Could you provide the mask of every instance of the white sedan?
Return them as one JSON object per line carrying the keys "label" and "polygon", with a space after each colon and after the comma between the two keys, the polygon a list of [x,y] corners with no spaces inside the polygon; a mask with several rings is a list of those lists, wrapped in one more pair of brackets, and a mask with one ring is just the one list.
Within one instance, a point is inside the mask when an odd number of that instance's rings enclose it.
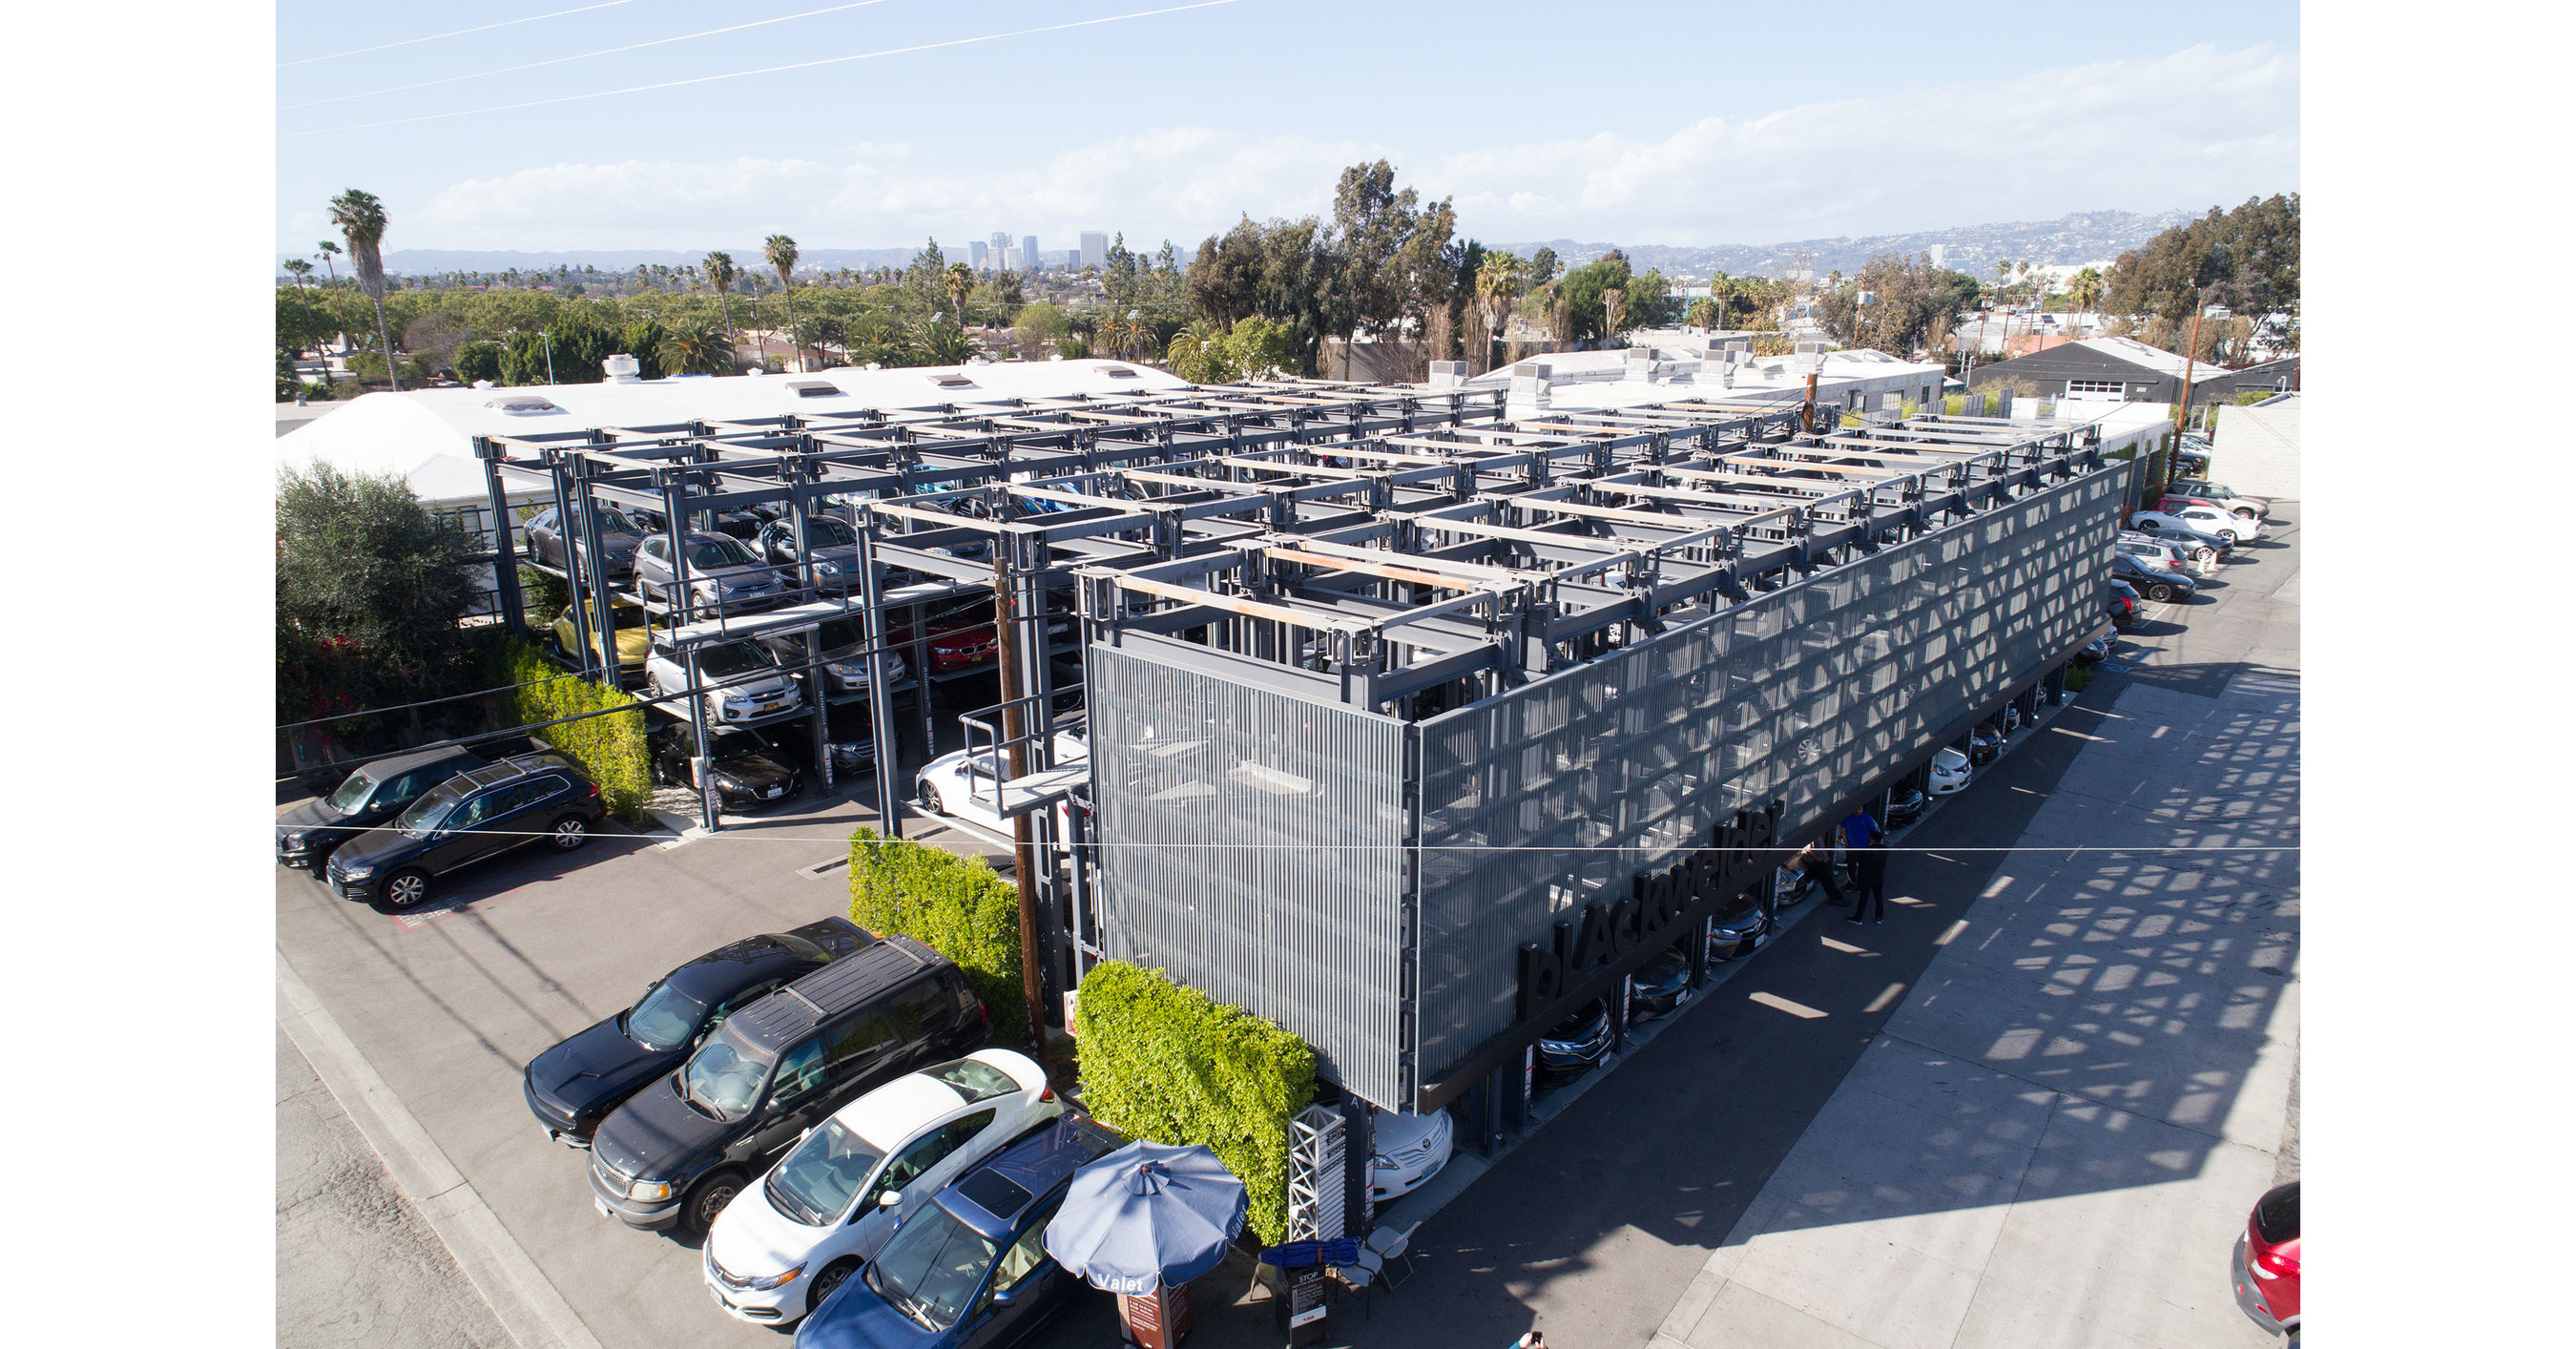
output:
{"label": "white sedan", "polygon": [[1452,1157],[1455,1126],[1446,1110],[1436,1110],[1428,1114],[1375,1112],[1372,1125],[1374,1154],[1368,1170],[1372,1199],[1380,1204],[1414,1191],[1439,1172]]}
{"label": "white sedan", "polygon": [[1968,757],[1955,748],[1945,747],[1935,753],[1931,761],[1929,791],[1933,796],[1944,796],[1957,793],[1967,785],[1972,771]]}
{"label": "white sedan", "polygon": [[[980,748],[973,751],[959,750],[936,758],[916,772],[916,797],[924,809],[1008,837],[1014,832],[1011,823],[1000,814],[994,768],[1007,778],[1010,755]],[[1055,767],[1067,767],[1087,759],[1087,745],[1078,734],[1060,731],[1054,737],[1053,759]]]}
{"label": "white sedan", "polygon": [[2187,505],[2176,511],[2135,512],[2131,518],[2131,527],[2152,529],[2183,528],[2226,538],[2231,542],[2245,542],[2261,538],[2263,530],[2260,523],[2214,507],[2198,505]]}
{"label": "white sedan", "polygon": [[721,1212],[705,1240],[701,1273],[721,1309],[740,1320],[776,1327],[799,1321],[879,1251],[901,1223],[961,1174],[1031,1128],[1064,1112],[1037,1062],[1011,1050],[988,1049],[898,1078],[852,1102],[804,1136],[756,1185],[745,1187]]}

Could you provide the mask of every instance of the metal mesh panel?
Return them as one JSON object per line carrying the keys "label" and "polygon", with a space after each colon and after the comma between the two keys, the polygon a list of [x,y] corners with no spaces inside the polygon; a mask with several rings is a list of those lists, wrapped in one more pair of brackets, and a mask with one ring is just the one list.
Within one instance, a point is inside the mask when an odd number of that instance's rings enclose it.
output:
{"label": "metal mesh panel", "polygon": [[1403,997],[1404,725],[1391,719],[1155,664],[1121,649],[1095,645],[1088,653],[1087,690],[1105,949],[1114,957],[1162,969],[1187,985],[1276,1021],[1314,1045],[1343,1085],[1371,1101],[1399,1103]]}
{"label": "metal mesh panel", "polygon": [[1747,604],[1422,724],[1421,1053],[1425,1082],[1434,1082],[1513,1022],[1518,944],[1544,940],[1556,915],[1589,900],[1624,898],[1633,875],[1704,838],[1714,821],[1776,798],[1787,802],[1782,824],[1792,839],[1822,823],[1816,817],[1992,697],[2039,674],[2100,616],[2099,576],[2108,559],[2123,475],[2115,470],[2057,487],[1752,600]]}

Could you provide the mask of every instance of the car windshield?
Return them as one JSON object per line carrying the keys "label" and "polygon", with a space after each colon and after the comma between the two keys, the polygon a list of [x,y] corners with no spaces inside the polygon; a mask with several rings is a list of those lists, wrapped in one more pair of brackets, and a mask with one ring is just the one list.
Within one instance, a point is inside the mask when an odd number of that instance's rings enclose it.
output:
{"label": "car windshield", "polygon": [[639,534],[645,531],[633,519],[615,508],[594,505],[593,511],[599,527],[603,534],[610,533]]}
{"label": "car windshield", "polygon": [[980,1285],[997,1252],[996,1244],[965,1225],[944,1209],[933,1204],[901,1228],[866,1273],[870,1287],[926,1329],[943,1330],[954,1324]]}
{"label": "car windshield", "polygon": [[409,836],[417,838],[440,827],[465,794],[445,784],[423,795],[398,817],[394,827]]}
{"label": "car windshield", "polygon": [[703,648],[699,654],[699,669],[702,676],[716,678],[735,676],[774,666],[774,662],[765,650],[747,642],[730,642]]}
{"label": "car windshield", "polygon": [[[820,516],[809,516],[806,523],[807,548],[854,546],[856,542],[856,533],[850,525],[836,518]],[[787,538],[792,542],[792,526]]]}
{"label": "car windshield", "polygon": [[693,541],[688,547],[687,555],[690,566],[700,568],[719,568],[749,565],[755,561],[741,542],[725,535]]}
{"label": "car windshield", "polygon": [[665,980],[657,984],[627,1016],[626,1027],[629,1036],[653,1051],[668,1051],[684,1045],[695,1034],[707,1008]]}
{"label": "car windshield", "polygon": [[810,1226],[829,1226],[843,1213],[885,1154],[834,1118],[813,1131],[773,1169],[764,1188],[773,1205],[789,1217]]}
{"label": "car windshield", "polygon": [[733,1120],[747,1113],[759,1098],[773,1064],[772,1057],[739,1039],[730,1026],[702,1045],[687,1061],[681,1081],[690,1100],[722,1119]]}
{"label": "car windshield", "polygon": [[349,776],[340,786],[324,799],[323,804],[336,813],[343,815],[354,813],[377,785],[377,781],[363,768]]}

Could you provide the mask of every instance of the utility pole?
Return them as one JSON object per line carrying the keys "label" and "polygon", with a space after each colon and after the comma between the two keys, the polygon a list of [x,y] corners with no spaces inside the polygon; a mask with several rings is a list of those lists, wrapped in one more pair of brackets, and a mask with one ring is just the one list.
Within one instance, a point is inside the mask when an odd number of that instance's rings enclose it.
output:
{"label": "utility pole", "polygon": [[2201,303],[2203,297],[2202,292],[2195,290],[2195,309],[2186,351],[2186,372],[2177,409],[2175,438],[2178,448],[2188,418],[2200,321],[2205,304]]}
{"label": "utility pole", "polygon": [[[1025,779],[1030,773],[1025,711],[1022,705],[1013,563],[1021,540],[1010,532],[997,532],[993,543],[995,607],[1003,705],[1003,734],[1009,745],[1009,780]],[[1036,856],[1026,812],[1012,817],[1023,980],[1030,1042],[1033,1052],[1044,1045],[1044,1022],[1035,889]],[[995,809],[1002,808],[1002,781],[995,782]]]}

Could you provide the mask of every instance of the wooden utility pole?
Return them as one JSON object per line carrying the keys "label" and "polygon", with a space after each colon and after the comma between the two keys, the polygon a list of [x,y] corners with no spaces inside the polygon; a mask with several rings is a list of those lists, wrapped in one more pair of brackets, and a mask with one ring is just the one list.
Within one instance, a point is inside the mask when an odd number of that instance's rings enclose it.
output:
{"label": "wooden utility pole", "polygon": [[2200,303],[2201,295],[2195,291],[2196,305],[2186,351],[2186,372],[2177,409],[2175,437],[2178,449],[2188,416],[2200,322],[2205,305]]}
{"label": "wooden utility pole", "polygon": [[[1009,533],[997,533],[993,542],[995,606],[1003,703],[1003,734],[1009,746],[1007,780],[1023,780],[1030,775],[1025,709],[1022,704],[1014,577],[1009,557],[1018,541]],[[1036,859],[1027,813],[1012,816],[1020,943],[1030,1046],[1033,1052],[1044,1045],[1044,1023],[1035,890]],[[1001,808],[1003,781],[997,780],[994,790],[997,811]]]}

